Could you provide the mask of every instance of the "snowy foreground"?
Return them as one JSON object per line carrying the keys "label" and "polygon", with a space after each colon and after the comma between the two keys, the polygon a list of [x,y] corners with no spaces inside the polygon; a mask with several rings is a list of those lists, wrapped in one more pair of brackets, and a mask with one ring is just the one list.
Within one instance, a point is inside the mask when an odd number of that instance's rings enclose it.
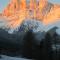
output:
{"label": "snowy foreground", "polygon": [[32,60],[30,59],[21,58],[11,57],[3,55],[1,55],[2,59],[1,57],[0,60]]}

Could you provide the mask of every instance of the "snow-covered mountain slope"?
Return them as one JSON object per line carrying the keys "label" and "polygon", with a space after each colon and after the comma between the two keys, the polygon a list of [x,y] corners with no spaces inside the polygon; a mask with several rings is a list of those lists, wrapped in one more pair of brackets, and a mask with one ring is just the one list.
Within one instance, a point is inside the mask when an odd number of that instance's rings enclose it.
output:
{"label": "snow-covered mountain slope", "polygon": [[[0,28],[4,29],[8,31],[8,33],[13,33],[15,31],[21,31],[19,32],[24,31],[25,31],[25,32],[31,29],[32,30],[35,32],[42,31],[44,26],[43,26],[42,22],[32,19],[27,19],[24,21],[23,22],[20,26],[20,23],[19,26],[17,26],[14,28],[9,27],[9,23],[11,23],[3,18],[1,18],[0,21]],[[14,23],[13,22],[13,24],[14,24]]]}
{"label": "snow-covered mountain slope", "polygon": [[[46,32],[54,27],[58,27],[57,32],[59,35],[60,33],[60,21],[59,20],[54,23],[48,24],[49,25],[44,25],[42,22],[35,19],[27,19],[23,21],[21,25],[19,23],[19,26],[17,26],[14,28],[8,28],[8,24],[6,24],[10,22],[8,21],[3,18],[1,18],[0,21],[0,28],[5,29],[7,31],[9,32],[7,33],[13,34],[13,33],[18,31],[21,32],[21,31],[25,32],[29,30],[32,30],[34,32],[40,32],[38,31],[42,32],[45,31]],[[14,24],[14,23],[13,22],[13,24]]]}
{"label": "snow-covered mountain slope", "polygon": [[19,31],[23,31],[27,32],[25,31],[31,30],[36,33],[40,31],[41,32],[45,31],[46,32],[55,27],[57,27],[57,30],[56,31],[59,35],[60,33],[60,21],[59,20],[54,23],[48,24],[49,25],[45,25],[40,21],[39,21],[32,19],[28,19],[26,20],[22,23],[18,29]]}
{"label": "snow-covered mountain slope", "polygon": [[54,23],[48,24],[50,25],[45,26],[44,31],[46,32],[55,27],[57,27],[56,31],[58,35],[59,33],[60,35],[60,21],[59,20]]}
{"label": "snow-covered mountain slope", "polygon": [[21,28],[24,30],[32,30],[34,32],[42,31],[44,26],[43,26],[42,22],[32,19],[27,19],[29,20],[26,20],[22,23]]}

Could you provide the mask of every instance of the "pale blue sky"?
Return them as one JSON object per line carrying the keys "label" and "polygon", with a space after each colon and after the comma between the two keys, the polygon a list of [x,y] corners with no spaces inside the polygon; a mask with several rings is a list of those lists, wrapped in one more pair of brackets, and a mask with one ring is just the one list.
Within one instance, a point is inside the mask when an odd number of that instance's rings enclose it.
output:
{"label": "pale blue sky", "polygon": [[0,12],[2,12],[2,10],[6,7],[10,0],[0,0]]}
{"label": "pale blue sky", "polygon": [[[0,12],[4,11],[3,10],[9,2],[11,0],[0,0]],[[60,5],[60,0],[49,0],[50,2],[55,3],[59,3]]]}

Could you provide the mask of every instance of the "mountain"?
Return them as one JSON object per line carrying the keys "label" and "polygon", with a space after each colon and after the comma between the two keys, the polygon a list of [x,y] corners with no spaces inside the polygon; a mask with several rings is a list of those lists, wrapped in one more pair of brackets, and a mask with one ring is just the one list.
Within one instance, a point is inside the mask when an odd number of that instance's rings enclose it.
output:
{"label": "mountain", "polygon": [[46,32],[56,27],[57,27],[56,31],[59,36],[60,34],[60,21],[57,21],[57,22],[49,24],[49,25],[44,26],[44,31]]}
{"label": "mountain", "polygon": [[[6,7],[6,9],[4,9],[4,11],[0,14],[0,28],[6,29],[6,30],[9,30],[9,33],[13,33],[14,32],[14,30],[18,30],[18,27],[20,27],[20,26],[27,19],[27,20],[37,20],[37,21],[41,21],[44,25],[46,25],[45,27],[47,27],[47,25],[49,25],[49,24],[53,24],[58,21],[60,22],[59,20],[60,20],[59,17],[60,16],[60,13],[56,13],[60,11],[60,5],[57,5],[57,4],[56,5],[48,2],[48,1],[45,0],[41,0],[36,2],[36,1],[33,0],[30,0],[29,4],[27,4],[26,0],[23,0],[23,1],[22,0],[13,0],[8,4],[8,6]],[[43,2],[45,3],[43,4]],[[38,7],[37,6],[38,6]],[[23,8],[22,8],[23,7]],[[36,7],[37,7],[37,8]]]}
{"label": "mountain", "polygon": [[[60,5],[56,4],[49,3],[47,0],[39,0],[41,1],[30,0],[28,4],[27,4],[26,0],[21,1],[23,0],[12,0],[5,9],[4,9],[2,13],[1,12],[3,19],[5,17],[6,20],[7,18],[7,23],[9,27],[14,28],[20,25],[20,23],[21,25],[23,21],[27,19],[33,19],[41,21],[45,24],[47,25],[55,22],[60,19],[60,12],[59,14],[60,9]],[[44,3],[44,4],[43,5],[43,3]],[[10,23],[9,24],[9,22],[10,22]]]}

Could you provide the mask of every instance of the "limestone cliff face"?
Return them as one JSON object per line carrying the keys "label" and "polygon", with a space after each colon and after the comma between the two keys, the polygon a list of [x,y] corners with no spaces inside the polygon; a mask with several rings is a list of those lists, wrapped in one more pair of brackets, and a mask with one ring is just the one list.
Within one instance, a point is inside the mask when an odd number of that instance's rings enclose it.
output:
{"label": "limestone cliff face", "polygon": [[[8,27],[13,28],[17,27],[22,24],[23,21],[27,19],[33,19],[41,21],[45,24],[47,24],[45,25],[53,23],[59,20],[60,18],[60,5],[50,3],[46,0],[37,0],[39,1],[35,0],[30,0],[28,4],[27,4],[26,0],[11,0],[11,1],[8,5],[4,10],[2,13],[1,17],[3,18],[4,16],[4,19],[2,19],[4,24],[6,19],[6,25],[5,23],[6,26],[4,27]],[[1,18],[0,20],[1,22]]]}

